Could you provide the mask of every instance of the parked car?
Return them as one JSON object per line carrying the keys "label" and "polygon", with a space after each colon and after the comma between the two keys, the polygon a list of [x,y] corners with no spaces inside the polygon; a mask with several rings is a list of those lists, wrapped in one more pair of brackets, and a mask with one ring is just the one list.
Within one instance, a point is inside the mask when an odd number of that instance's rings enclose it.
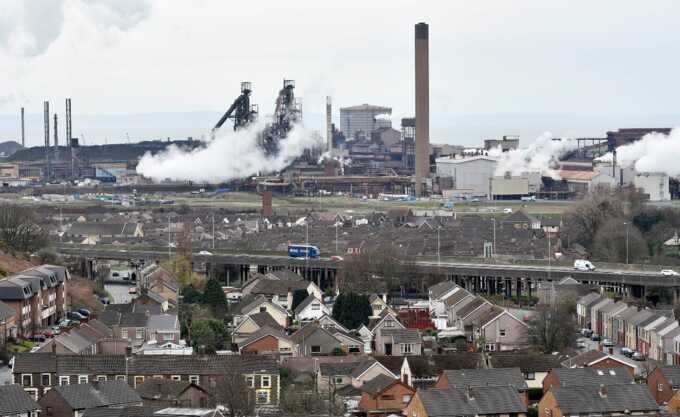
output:
{"label": "parked car", "polygon": [[636,361],[644,361],[645,359],[644,355],[641,353],[636,351],[632,354],[631,358]]}
{"label": "parked car", "polygon": [[663,276],[679,276],[680,274],[677,272],[673,270],[669,269],[663,269],[665,270],[661,270],[660,273]]}
{"label": "parked car", "polygon": [[211,256],[214,255],[210,252],[205,250],[202,250],[197,254],[205,256]]}
{"label": "parked car", "polygon": [[77,311],[78,313],[82,315],[86,318],[89,318],[91,315],[91,311],[85,308],[79,308]]}
{"label": "parked car", "polygon": [[631,349],[626,347],[622,347],[620,351],[622,355],[623,355],[630,358],[635,352],[635,351]]}
{"label": "parked car", "polygon": [[61,332],[61,328],[57,325],[53,326],[52,325],[51,329],[54,335],[56,336],[60,334]]}
{"label": "parked car", "polygon": [[330,257],[330,260],[338,262],[342,262],[344,259],[343,257],[336,255],[334,255]]}
{"label": "parked car", "polygon": [[575,270],[584,271],[593,271],[596,269],[594,265],[589,261],[587,260],[579,259],[574,261],[574,268]]}
{"label": "parked car", "polygon": [[101,297],[100,300],[101,303],[105,305],[111,304],[110,303],[110,301],[108,297]]}
{"label": "parked car", "polygon": [[112,272],[112,277],[115,278],[119,277],[119,272],[114,272],[116,271]]}
{"label": "parked car", "polygon": [[58,324],[58,325],[61,329],[65,329],[71,326],[72,325],[72,321],[68,319],[62,319]]}
{"label": "parked car", "polygon": [[129,290],[129,294],[136,294],[137,292],[137,288],[135,287],[130,287]]}
{"label": "parked car", "polygon": [[600,336],[596,334],[592,334],[591,339],[593,341],[599,341],[601,340]]}
{"label": "parked car", "polygon": [[511,214],[512,212],[512,208],[504,208],[503,211],[504,214]]}
{"label": "parked car", "polygon": [[593,331],[591,329],[583,328],[580,332],[583,336],[590,337],[593,333]]}
{"label": "parked car", "polygon": [[76,321],[84,321],[88,318],[76,311],[69,311],[71,312],[67,312],[67,317],[69,320]]}
{"label": "parked car", "polygon": [[579,340],[576,345],[578,349],[586,349],[587,347],[587,345],[585,341],[583,340]]}
{"label": "parked car", "polygon": [[603,346],[608,347],[613,347],[614,345],[614,344],[611,339],[605,338],[602,342]]}
{"label": "parked car", "polygon": [[54,331],[50,328],[49,328],[47,329],[46,329],[41,332],[43,336],[44,336],[47,338],[51,338],[55,336],[55,335]]}
{"label": "parked car", "polygon": [[38,333],[39,334],[36,334],[31,337],[31,341],[38,343],[41,343],[46,341],[46,337],[42,334]]}

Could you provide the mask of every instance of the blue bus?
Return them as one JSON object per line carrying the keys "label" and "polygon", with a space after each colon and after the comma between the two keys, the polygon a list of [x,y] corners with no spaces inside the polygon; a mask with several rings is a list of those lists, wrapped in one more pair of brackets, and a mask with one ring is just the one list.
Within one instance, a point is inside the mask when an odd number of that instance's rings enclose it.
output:
{"label": "blue bus", "polygon": [[315,258],[320,256],[320,251],[318,247],[312,245],[298,244],[294,244],[292,245],[288,245],[288,255],[291,257],[308,257]]}

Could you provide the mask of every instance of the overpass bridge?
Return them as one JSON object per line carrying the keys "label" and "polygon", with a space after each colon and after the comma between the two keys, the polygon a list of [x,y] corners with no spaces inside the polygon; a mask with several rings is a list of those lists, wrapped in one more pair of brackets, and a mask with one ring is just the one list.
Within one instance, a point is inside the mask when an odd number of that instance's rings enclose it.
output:
{"label": "overpass bridge", "polygon": [[[680,277],[664,276],[654,271],[635,271],[627,269],[599,269],[595,271],[581,271],[562,266],[528,265],[447,261],[439,262],[424,259],[412,261],[414,273],[432,277],[434,281],[451,280],[473,292],[487,294],[502,294],[508,297],[526,295],[531,296],[541,282],[557,282],[565,278],[570,277],[584,284],[596,285],[625,296],[644,298],[648,287],[662,287],[671,290],[675,301],[680,298]],[[326,258],[294,258],[279,254],[221,253],[206,254],[197,252],[192,255],[194,262],[204,263],[208,274],[219,272],[229,285],[236,285],[244,282],[252,270],[263,273],[275,270],[288,269],[298,273],[307,279],[314,281],[323,288],[334,285],[337,272],[342,269],[342,263]],[[112,260],[123,261],[139,261],[154,262],[168,259],[167,249],[111,249],[73,245],[62,245],[57,248],[59,253],[91,262]]]}

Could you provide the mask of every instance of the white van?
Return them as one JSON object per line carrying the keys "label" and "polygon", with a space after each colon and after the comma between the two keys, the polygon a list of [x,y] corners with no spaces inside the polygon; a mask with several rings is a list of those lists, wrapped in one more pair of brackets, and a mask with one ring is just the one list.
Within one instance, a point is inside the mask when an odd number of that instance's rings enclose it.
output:
{"label": "white van", "polygon": [[574,268],[575,270],[586,271],[593,271],[596,269],[594,265],[589,261],[587,260],[575,260],[574,264]]}

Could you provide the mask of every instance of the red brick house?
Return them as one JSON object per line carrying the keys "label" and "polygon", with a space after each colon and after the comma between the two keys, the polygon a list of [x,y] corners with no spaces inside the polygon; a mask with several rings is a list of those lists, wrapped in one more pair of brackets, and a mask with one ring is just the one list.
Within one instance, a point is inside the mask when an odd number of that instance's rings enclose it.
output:
{"label": "red brick house", "polygon": [[415,393],[415,389],[407,385],[398,379],[394,379],[381,374],[363,384],[360,388],[362,392],[359,408],[366,413],[367,417],[385,417],[392,414],[401,415]]}
{"label": "red brick house", "polygon": [[647,377],[647,384],[652,396],[659,405],[667,404],[678,390],[680,387],[680,366],[661,366],[654,369]]}

